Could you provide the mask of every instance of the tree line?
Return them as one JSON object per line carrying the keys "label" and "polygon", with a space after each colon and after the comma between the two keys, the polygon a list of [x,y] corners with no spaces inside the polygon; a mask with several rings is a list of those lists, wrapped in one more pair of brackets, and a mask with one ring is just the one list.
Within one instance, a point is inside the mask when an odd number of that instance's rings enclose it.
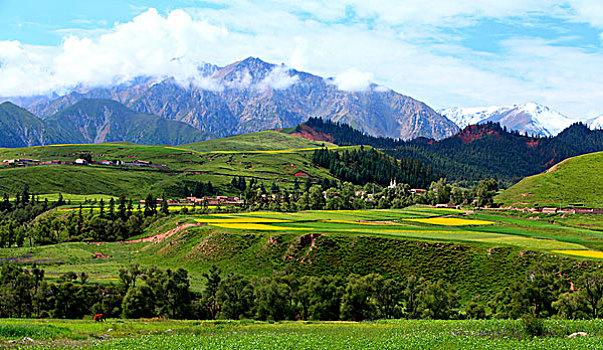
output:
{"label": "tree line", "polygon": [[307,276],[276,274],[270,277],[250,277],[236,273],[223,274],[214,265],[203,275],[204,287],[200,293],[191,291],[188,272],[180,268],[163,270],[153,266],[145,267],[135,264],[119,270],[119,282],[115,284],[90,283],[87,273],[65,273],[55,282],[45,281],[45,271],[37,265],[26,268],[8,262],[0,267],[0,317],[79,318],[101,313],[107,317],[139,318],[162,317],[177,319],[251,319],[268,321],[291,320],[345,320],[356,321],[382,319],[453,319],[518,318],[528,316],[535,318],[557,317],[571,319],[600,318],[603,307],[603,273],[599,271],[588,273],[576,281],[570,281],[557,266],[539,264],[529,271],[525,278],[512,284],[488,301],[476,296],[464,303],[459,293],[447,280],[430,281],[414,275],[404,279],[388,278],[379,274],[341,276],[337,275]]}

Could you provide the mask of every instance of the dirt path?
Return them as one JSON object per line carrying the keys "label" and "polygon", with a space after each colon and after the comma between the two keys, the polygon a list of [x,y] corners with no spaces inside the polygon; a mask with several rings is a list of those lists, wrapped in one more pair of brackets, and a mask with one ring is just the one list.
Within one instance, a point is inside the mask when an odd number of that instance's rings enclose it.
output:
{"label": "dirt path", "polygon": [[129,243],[152,242],[160,242],[185,229],[189,228],[203,225],[203,223],[186,223],[188,224],[183,224],[176,227],[175,228],[163,233],[152,236],[147,237],[133,240],[123,241],[120,243]]}

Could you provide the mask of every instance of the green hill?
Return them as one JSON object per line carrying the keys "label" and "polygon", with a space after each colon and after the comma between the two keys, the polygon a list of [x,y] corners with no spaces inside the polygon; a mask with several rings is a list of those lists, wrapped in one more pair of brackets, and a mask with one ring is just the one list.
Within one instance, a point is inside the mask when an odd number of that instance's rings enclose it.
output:
{"label": "green hill", "polygon": [[223,140],[215,140],[176,147],[139,145],[121,142],[117,143],[41,146],[25,148],[0,148],[0,164],[5,160],[29,158],[45,162],[55,161],[70,162],[87,154],[95,161],[119,161],[130,163],[139,160],[150,162],[156,166],[110,166],[94,164],[83,166],[61,164],[14,167],[6,164],[0,166],[0,192],[13,194],[21,191],[25,183],[29,184],[31,192],[41,194],[59,192],[84,195],[93,194],[117,195],[121,193],[137,198],[143,198],[149,191],[158,196],[164,193],[171,197],[183,197],[185,184],[190,187],[196,182],[210,182],[223,194],[239,194],[229,185],[233,176],[242,176],[248,179],[253,178],[269,187],[273,181],[281,187],[292,187],[296,181],[302,183],[307,175],[315,181],[333,178],[326,169],[314,165],[311,160],[313,150],[321,145],[295,136],[281,134],[272,131],[230,137]]}
{"label": "green hill", "polygon": [[327,142],[318,142],[295,136],[270,130],[252,133],[239,135],[197,143],[193,143],[181,146],[181,148],[191,149],[202,152],[223,151],[234,151],[238,152],[251,151],[291,150],[296,149],[318,148],[322,146],[333,147],[334,144]]}
{"label": "green hill", "polygon": [[577,123],[569,127],[554,137],[535,138],[521,135],[517,132],[508,130],[495,123],[468,126],[457,134],[438,141],[421,138],[409,141],[369,136],[347,125],[323,120],[319,118],[312,118],[297,127],[283,130],[284,132],[316,140],[325,140],[340,145],[369,145],[379,149],[396,158],[418,159],[434,168],[435,172],[449,180],[473,183],[489,177],[510,185],[525,177],[540,173],[554,164],[571,157],[603,150],[603,130],[590,130],[585,124]]}
{"label": "green hill", "polygon": [[566,206],[580,203],[587,207],[603,208],[603,152],[597,152],[567,159],[557,164],[543,173],[525,178],[515,185],[499,194],[494,200],[505,206],[509,205],[522,207],[535,206]]}

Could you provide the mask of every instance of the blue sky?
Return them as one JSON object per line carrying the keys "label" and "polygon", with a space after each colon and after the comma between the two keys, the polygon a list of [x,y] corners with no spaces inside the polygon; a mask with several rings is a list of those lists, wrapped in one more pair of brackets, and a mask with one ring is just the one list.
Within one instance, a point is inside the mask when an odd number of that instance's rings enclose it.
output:
{"label": "blue sky", "polygon": [[[592,117],[603,113],[603,2],[599,0],[510,0],[502,1],[464,0],[460,1],[440,0],[383,0],[376,2],[350,0],[316,1],[273,0],[193,1],[76,1],[72,0],[40,1],[0,0],[0,66],[0,96],[43,94],[66,91],[77,85],[104,85],[126,80],[138,75],[174,76],[186,81],[199,81],[194,77],[196,64],[207,62],[224,65],[251,55],[324,76],[334,76],[341,89],[361,90],[373,81],[426,102],[435,108],[459,106],[504,105],[533,101],[548,105],[571,117]],[[198,82],[211,89],[211,82]]]}

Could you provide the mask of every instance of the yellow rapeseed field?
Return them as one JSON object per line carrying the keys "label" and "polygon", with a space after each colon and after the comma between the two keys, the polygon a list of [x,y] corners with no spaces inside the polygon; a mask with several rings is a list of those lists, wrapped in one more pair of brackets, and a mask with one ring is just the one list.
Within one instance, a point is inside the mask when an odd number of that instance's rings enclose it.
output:
{"label": "yellow rapeseed field", "polygon": [[218,224],[237,223],[275,223],[292,222],[289,220],[276,219],[266,218],[244,217],[237,217],[237,218],[207,219],[195,219],[195,221],[202,223]]}
{"label": "yellow rapeseed field", "polygon": [[[226,214],[227,216],[245,216],[249,215],[256,216],[267,215],[265,214],[274,215],[274,214],[281,215],[285,214],[287,213],[279,212],[278,212],[256,211],[258,212],[250,212],[236,213],[232,213]],[[225,216],[226,215],[225,214],[216,213],[217,214],[208,214],[211,216]]]}
{"label": "yellow rapeseed field", "polygon": [[393,223],[391,222],[376,222],[360,221],[342,220],[338,220],[332,219],[334,220],[323,220],[323,222],[328,223],[344,223],[349,224],[368,225],[393,225]]}
{"label": "yellow rapeseed field", "polygon": [[252,223],[210,223],[211,226],[219,227],[223,228],[232,229],[243,229],[252,230],[273,231],[277,231],[298,230],[309,230],[309,228],[291,227],[276,226],[264,224]]}
{"label": "yellow rapeseed field", "polygon": [[603,252],[590,250],[554,250],[551,252],[561,254],[577,256],[591,258],[603,259]]}
{"label": "yellow rapeseed field", "polygon": [[402,220],[431,224],[449,226],[454,226],[475,225],[491,225],[495,223],[491,221],[479,220],[466,219],[458,218],[436,217],[438,218],[428,218],[406,219]]}

